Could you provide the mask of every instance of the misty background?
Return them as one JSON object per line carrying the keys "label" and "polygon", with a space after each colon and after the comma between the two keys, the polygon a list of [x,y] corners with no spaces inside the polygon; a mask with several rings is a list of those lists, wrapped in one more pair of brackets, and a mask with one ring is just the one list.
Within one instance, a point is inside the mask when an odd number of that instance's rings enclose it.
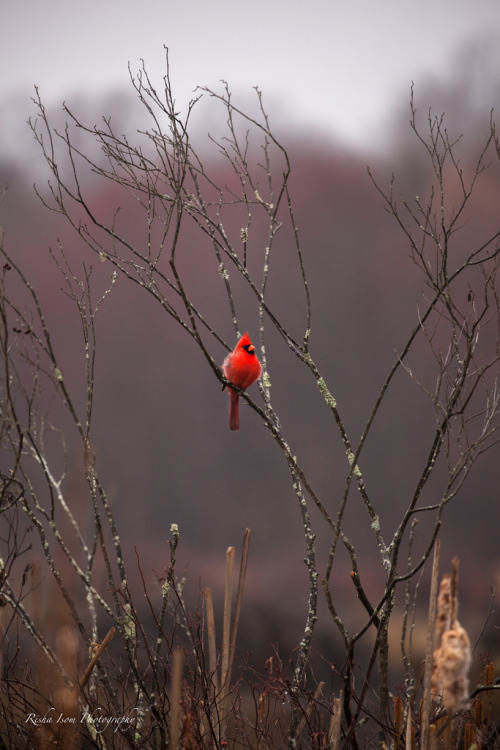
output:
{"label": "misty background", "polygon": [[[63,101],[90,126],[109,116],[130,135],[143,125],[144,116],[128,78],[139,70],[141,58],[160,89],[165,69],[164,44],[169,47],[172,85],[182,112],[200,84],[220,88],[223,78],[243,108],[256,106],[253,86],[259,86],[279,138],[289,150],[292,162],[291,188],[312,296],[313,313],[312,352],[325,374],[351,435],[359,436],[387,372],[416,318],[423,285],[408,257],[405,239],[387,215],[366,171],[369,164],[382,183],[396,172],[402,194],[417,195],[428,186],[429,173],[409,127],[409,96],[412,81],[419,113],[443,111],[455,134],[464,133],[463,159],[473,158],[489,127],[489,112],[500,104],[499,8],[497,2],[392,2],[325,3],[317,1],[305,5],[297,2],[253,3],[251,8],[222,2],[181,4],[90,2],[76,9],[61,2],[3,4],[1,30],[2,82],[0,86],[0,188],[9,185],[0,208],[6,246],[36,284],[68,381],[84,392],[82,348],[75,309],[60,291],[61,277],[46,251],[59,243],[84,257],[68,227],[41,205],[32,188],[45,185],[48,175],[26,120],[35,113],[30,99],[35,83],[53,122],[64,125]],[[227,431],[227,397],[191,342],[138,290],[120,278],[97,320],[98,339],[94,441],[98,469],[113,502],[129,565],[134,566],[136,548],[144,570],[160,572],[167,564],[170,523],[180,525],[179,565],[195,594],[200,584],[221,588],[226,546],[239,548],[246,526],[253,530],[245,601],[246,648],[257,651],[278,640],[287,648],[294,648],[304,623],[307,586],[302,525],[286,467],[253,412],[242,404],[240,433]],[[499,530],[498,450],[480,457],[463,491],[446,511],[442,536],[442,568],[456,554],[461,560],[461,617],[473,640],[480,631],[500,569]],[[433,417],[425,397],[402,377],[375,431],[362,468],[388,533],[399,520],[423,461]],[[300,371],[281,367],[286,353],[271,333],[268,350],[275,407],[319,493],[335,507],[346,475],[345,454],[319,396]],[[217,288],[206,284],[207,268],[193,265],[193,283],[211,309],[227,340],[232,340],[231,318]],[[197,104],[192,125],[200,142],[208,131],[220,138],[226,123],[206,97]],[[499,221],[500,184],[491,182],[476,211],[482,229]],[[286,267],[272,292],[284,318],[296,324],[296,305]],[[83,494],[79,455],[71,456],[68,478],[75,504]],[[318,531],[318,570],[323,573],[330,538],[312,511]],[[131,211],[126,227],[132,241],[144,241],[142,218]],[[345,579],[333,582],[338,596],[354,599],[346,560]],[[371,540],[359,533],[367,552],[360,569],[368,578],[371,567]],[[114,197],[100,185],[93,199],[104,209]],[[362,507],[353,505],[345,524],[355,533]],[[257,317],[239,323],[257,339]],[[317,636],[327,644],[332,631],[325,628]],[[382,583],[373,571],[373,591]],[[222,363],[225,350],[213,354]]]}

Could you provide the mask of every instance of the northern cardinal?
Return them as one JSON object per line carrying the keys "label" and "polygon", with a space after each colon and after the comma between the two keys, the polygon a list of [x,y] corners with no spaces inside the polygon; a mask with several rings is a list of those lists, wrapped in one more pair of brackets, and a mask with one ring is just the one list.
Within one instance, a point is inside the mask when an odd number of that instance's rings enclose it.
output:
{"label": "northern cardinal", "polygon": [[[245,332],[236,345],[235,349],[227,355],[223,363],[222,368],[225,376],[230,382],[244,390],[258,380],[261,374],[261,366],[255,352],[255,348],[252,344],[249,337],[248,332]],[[229,430],[234,431],[239,429],[239,406],[240,394],[233,389],[229,388],[230,405],[229,416]]]}

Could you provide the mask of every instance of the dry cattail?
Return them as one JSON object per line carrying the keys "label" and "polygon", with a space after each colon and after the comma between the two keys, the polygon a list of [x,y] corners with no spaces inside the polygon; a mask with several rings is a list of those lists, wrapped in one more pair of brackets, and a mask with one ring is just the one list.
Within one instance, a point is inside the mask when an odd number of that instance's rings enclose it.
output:
{"label": "dry cattail", "polygon": [[483,723],[484,719],[484,705],[482,699],[479,697],[474,703],[474,716],[475,724],[480,727]]}
{"label": "dry cattail", "polygon": [[400,696],[396,696],[394,699],[394,728],[397,735],[400,735],[403,717],[402,701]]}
{"label": "dry cattail", "polygon": [[435,686],[438,693],[442,696],[444,705],[448,711],[452,713],[463,707],[467,699],[468,693],[468,674],[471,657],[469,639],[465,629],[456,621],[453,626],[443,634],[441,645],[435,652]]}
{"label": "dry cattail", "polygon": [[468,750],[476,745],[475,739],[475,735],[473,726],[469,723],[467,723],[464,728],[463,743],[464,750]]}
{"label": "dry cattail", "polygon": [[439,642],[444,632],[450,628],[452,604],[451,593],[451,578],[449,574],[443,576],[440,586],[438,598],[438,610],[435,629],[436,636]]}
{"label": "dry cattail", "polygon": [[495,670],[493,662],[489,662],[485,668],[485,674],[484,683],[486,686],[493,685],[495,678]]}
{"label": "dry cattail", "polygon": [[442,699],[447,710],[452,713],[463,707],[467,699],[468,693],[468,674],[471,660],[470,643],[467,633],[457,620],[458,602],[458,558],[453,559],[453,575],[444,575],[441,582],[438,600],[438,612],[436,622],[436,633],[441,642],[434,652],[431,687],[431,691],[435,700]]}

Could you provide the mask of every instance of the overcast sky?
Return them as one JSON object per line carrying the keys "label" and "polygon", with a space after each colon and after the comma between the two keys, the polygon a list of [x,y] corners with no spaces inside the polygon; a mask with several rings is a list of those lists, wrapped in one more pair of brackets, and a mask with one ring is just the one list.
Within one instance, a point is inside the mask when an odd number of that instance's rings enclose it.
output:
{"label": "overcast sky", "polygon": [[148,71],[160,83],[164,70],[164,44],[169,47],[174,91],[180,107],[189,100],[196,85],[217,86],[220,79],[227,80],[233,91],[249,92],[257,84],[281,116],[299,123],[316,123],[319,129],[352,144],[365,144],[384,124],[389,110],[407,100],[411,81],[426,81],[430,74],[445,78],[451,75],[462,48],[490,33],[500,33],[500,1],[494,0],[252,0],[245,2],[222,0],[87,0],[78,3],[67,0],[1,0],[0,21],[0,50],[2,75],[0,85],[0,129],[0,138],[7,142],[17,130],[6,117],[6,103],[19,102],[26,102],[26,113],[35,82],[48,105],[80,93],[101,96],[107,89],[129,86],[127,64],[136,72],[143,57]]}

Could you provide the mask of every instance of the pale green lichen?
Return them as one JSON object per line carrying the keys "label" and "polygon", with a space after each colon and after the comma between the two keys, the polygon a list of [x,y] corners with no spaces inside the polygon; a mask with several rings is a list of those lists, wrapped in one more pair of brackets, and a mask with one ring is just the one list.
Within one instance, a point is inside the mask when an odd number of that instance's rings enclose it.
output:
{"label": "pale green lichen", "polygon": [[165,580],[162,586],[162,597],[164,601],[167,597],[168,597],[171,586],[168,580]]}
{"label": "pale green lichen", "polygon": [[337,405],[336,401],[329,391],[323,378],[321,376],[317,382],[318,387],[324,398],[326,402],[330,408],[335,409]]}
{"label": "pale green lichen", "polygon": [[258,190],[255,190],[255,196],[257,200],[265,206],[267,206],[271,211],[274,207],[275,206],[271,203],[267,204],[262,198],[260,195]]}
{"label": "pale green lichen", "polygon": [[[362,473],[357,463],[356,462],[353,469],[353,473],[356,478],[361,479],[362,477]],[[353,467],[355,456],[353,452],[349,451],[347,454],[347,456],[350,466]]]}
{"label": "pale green lichen", "polygon": [[223,263],[220,263],[219,266],[218,271],[222,278],[226,280],[230,279],[229,278],[229,274]]}
{"label": "pale green lichen", "polygon": [[134,619],[131,612],[131,608],[130,604],[126,603],[124,607],[123,630],[124,637],[127,639],[134,639],[136,634],[136,627]]}

